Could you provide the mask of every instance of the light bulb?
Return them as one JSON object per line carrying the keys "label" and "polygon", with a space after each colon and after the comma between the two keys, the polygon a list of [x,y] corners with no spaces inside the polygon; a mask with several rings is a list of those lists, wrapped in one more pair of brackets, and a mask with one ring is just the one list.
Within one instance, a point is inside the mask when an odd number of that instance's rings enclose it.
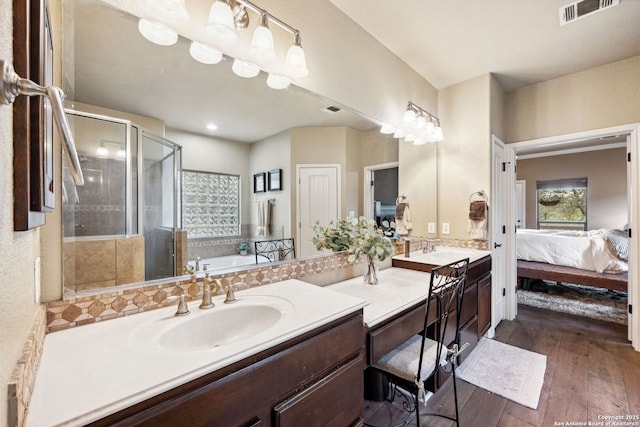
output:
{"label": "light bulb", "polygon": [[189,20],[189,16],[184,0],[151,0],[147,2],[147,14],[160,21],[175,24],[186,24]]}
{"label": "light bulb", "polygon": [[268,28],[266,15],[262,15],[261,23],[255,30],[253,35],[251,47],[249,53],[250,58],[257,64],[268,65],[274,62],[276,58],[273,37],[271,30]]}
{"label": "light bulb", "polygon": [[298,36],[297,34],[294,43],[288,50],[285,63],[285,67],[289,76],[293,78],[297,78],[304,77],[308,75],[308,70],[306,64],[306,60],[304,51],[301,46],[299,34]]}
{"label": "light bulb", "polygon": [[258,75],[260,68],[256,65],[250,62],[238,59],[234,59],[232,67],[232,71],[237,75],[244,78],[252,78]]}
{"label": "light bulb", "polygon": [[434,136],[433,137],[434,141],[441,141],[444,139],[443,136],[443,132],[441,127],[440,126],[436,126],[433,133]]}
{"label": "light bulb", "polygon": [[224,0],[216,0],[211,7],[206,29],[211,35],[229,43],[234,43],[237,39],[234,22],[233,13],[228,3]]}
{"label": "light bulb", "polygon": [[396,129],[389,125],[385,124],[383,124],[380,130],[381,133],[384,134],[393,134],[396,130]]}
{"label": "light bulb", "polygon": [[96,157],[102,158],[106,158],[108,155],[108,149],[101,143],[99,147],[97,147],[96,152]]}
{"label": "light bulb", "polygon": [[221,51],[210,46],[196,41],[192,41],[189,51],[191,56],[196,60],[204,64],[216,64],[221,61],[223,56]]}
{"label": "light bulb", "polygon": [[406,136],[406,132],[405,132],[401,130],[396,130],[393,135],[393,138],[404,138]]}
{"label": "light bulb", "polygon": [[415,126],[416,120],[416,114],[414,110],[412,109],[407,109],[404,114],[403,117],[403,125],[412,127]]}
{"label": "light bulb", "polygon": [[148,40],[156,44],[164,46],[169,46],[174,44],[178,41],[178,36],[176,32],[165,24],[140,18],[138,26],[139,32]]}
{"label": "light bulb", "polygon": [[434,123],[431,121],[427,121],[425,125],[425,131],[428,133],[432,133],[434,129]]}
{"label": "light bulb", "polygon": [[283,76],[269,73],[266,83],[270,87],[277,90],[286,89],[292,83],[289,79]]}

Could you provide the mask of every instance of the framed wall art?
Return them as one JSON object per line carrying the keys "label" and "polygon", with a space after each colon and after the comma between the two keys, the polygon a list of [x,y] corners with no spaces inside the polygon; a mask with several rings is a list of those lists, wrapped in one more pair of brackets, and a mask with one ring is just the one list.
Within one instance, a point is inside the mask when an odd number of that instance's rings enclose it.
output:
{"label": "framed wall art", "polygon": [[282,169],[276,169],[268,171],[268,191],[278,191],[282,190]]}
{"label": "framed wall art", "polygon": [[253,192],[256,193],[266,192],[266,179],[265,175],[267,175],[263,172],[258,173],[254,174],[253,178],[253,182],[254,188]]}

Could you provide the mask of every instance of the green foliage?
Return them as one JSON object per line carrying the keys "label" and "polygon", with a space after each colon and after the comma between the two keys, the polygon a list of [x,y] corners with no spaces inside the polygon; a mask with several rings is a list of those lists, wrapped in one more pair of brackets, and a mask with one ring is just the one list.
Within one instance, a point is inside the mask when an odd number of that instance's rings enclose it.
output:
{"label": "green foliage", "polygon": [[[359,259],[363,255],[375,257],[381,261],[391,254],[392,246],[391,241],[376,224],[373,220],[368,220],[364,217],[359,217],[358,219],[354,218],[340,220],[336,223],[332,221],[328,227],[323,227],[317,221],[313,228],[314,234],[312,241],[317,250],[325,249],[329,249],[335,252],[345,251],[349,252],[349,261],[353,262]],[[383,225],[388,228],[388,223]]]}
{"label": "green foliage", "polygon": [[586,220],[586,189],[582,188],[576,188],[572,189],[538,190],[538,216],[539,220],[550,221],[558,221],[577,222]]}

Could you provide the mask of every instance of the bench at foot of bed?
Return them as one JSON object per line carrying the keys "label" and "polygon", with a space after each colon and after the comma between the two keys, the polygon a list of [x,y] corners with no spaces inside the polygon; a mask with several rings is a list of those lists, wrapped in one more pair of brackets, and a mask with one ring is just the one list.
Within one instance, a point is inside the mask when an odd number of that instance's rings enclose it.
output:
{"label": "bench at foot of bed", "polygon": [[628,273],[624,272],[616,274],[610,273],[600,273],[592,271],[537,262],[517,260],[517,274],[519,279],[537,279],[568,283],[620,291],[627,292]]}

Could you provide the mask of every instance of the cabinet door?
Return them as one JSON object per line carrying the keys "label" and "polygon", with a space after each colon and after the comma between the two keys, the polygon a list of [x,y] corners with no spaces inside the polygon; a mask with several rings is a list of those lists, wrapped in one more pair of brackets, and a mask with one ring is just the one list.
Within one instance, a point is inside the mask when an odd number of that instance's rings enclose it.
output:
{"label": "cabinet door", "polygon": [[478,280],[478,336],[481,337],[487,332],[491,324],[491,300],[492,296],[491,287],[491,274],[489,273]]}
{"label": "cabinet door", "polygon": [[278,405],[274,409],[276,427],[297,427],[303,425],[307,427],[340,427],[354,424],[363,417],[362,403],[364,399],[363,390],[363,369],[364,361],[362,355],[311,386]]}

